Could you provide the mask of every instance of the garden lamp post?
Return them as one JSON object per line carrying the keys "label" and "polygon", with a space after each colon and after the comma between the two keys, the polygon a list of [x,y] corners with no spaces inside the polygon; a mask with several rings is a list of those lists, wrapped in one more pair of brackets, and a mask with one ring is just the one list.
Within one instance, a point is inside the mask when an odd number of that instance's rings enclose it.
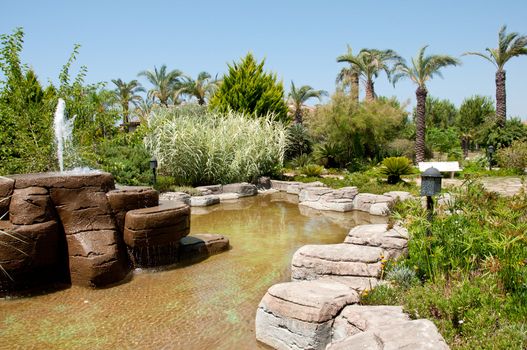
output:
{"label": "garden lamp post", "polygon": [[[431,167],[424,171],[421,175],[421,196],[427,196],[427,206],[428,216],[427,214],[428,221],[432,221],[433,211],[433,200],[432,196],[441,192],[441,188],[442,176],[438,169]],[[430,235],[430,231],[426,234]]]}
{"label": "garden lamp post", "polygon": [[493,154],[495,151],[494,147],[493,145],[489,145],[487,149],[488,155],[489,167],[489,171],[492,170],[492,166]]}
{"label": "garden lamp post", "polygon": [[150,168],[152,169],[153,175],[153,185],[156,185],[156,172],[158,165],[157,159],[154,156],[150,161]]}

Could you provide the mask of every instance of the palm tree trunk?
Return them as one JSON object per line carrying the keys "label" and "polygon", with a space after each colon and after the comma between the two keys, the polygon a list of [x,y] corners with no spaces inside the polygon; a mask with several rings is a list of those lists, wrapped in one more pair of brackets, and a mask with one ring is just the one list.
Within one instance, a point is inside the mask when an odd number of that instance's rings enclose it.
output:
{"label": "palm tree trunk", "polygon": [[351,78],[351,83],[350,94],[353,102],[359,103],[359,74],[357,73],[352,73]]}
{"label": "palm tree trunk", "polygon": [[499,127],[504,127],[506,119],[506,89],[505,85],[506,81],[506,75],[504,70],[500,69],[496,72],[495,82],[496,84],[496,120]]}
{"label": "palm tree trunk", "polygon": [[416,162],[421,162],[425,160],[425,125],[426,103],[427,91],[426,87],[419,86],[416,91],[417,106],[416,109],[416,141],[415,145],[416,157]]}
{"label": "palm tree trunk", "polygon": [[129,114],[128,102],[122,104],[123,110],[123,121],[125,133],[130,131]]}
{"label": "palm tree trunk", "polygon": [[370,102],[375,100],[374,84],[373,80],[369,79],[366,82],[365,100]]}
{"label": "palm tree trunk", "polygon": [[297,108],[297,110],[295,112],[294,119],[294,123],[297,124],[302,124],[303,122],[302,113],[301,108]]}

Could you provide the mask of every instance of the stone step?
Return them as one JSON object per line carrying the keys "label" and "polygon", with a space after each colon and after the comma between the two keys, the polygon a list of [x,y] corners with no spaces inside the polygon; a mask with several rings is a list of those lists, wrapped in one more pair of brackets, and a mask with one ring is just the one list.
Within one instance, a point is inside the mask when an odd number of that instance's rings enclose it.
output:
{"label": "stone step", "polygon": [[407,253],[408,237],[408,231],[403,227],[396,225],[391,227],[386,224],[368,224],[366,225],[360,225],[355,227],[350,230],[344,242],[355,245],[379,247],[388,252],[385,256],[386,259],[390,258],[395,259]]}
{"label": "stone step", "polygon": [[291,282],[277,284],[270,287],[261,301],[257,310],[255,326],[256,330],[256,339],[276,349],[324,349],[331,340],[331,329],[334,317],[347,305],[358,302],[358,294],[352,289],[338,282],[321,279],[320,280]]}
{"label": "stone step", "polygon": [[225,251],[229,249],[229,241],[227,237],[217,234],[203,233],[199,233],[184,237],[180,241],[179,251],[178,253],[180,261],[187,260],[203,259],[215,254]]}
{"label": "stone step", "polygon": [[159,205],[159,193],[155,190],[153,188],[141,186],[122,186],[106,193],[110,205],[114,214],[117,225],[122,234],[124,230],[124,224],[126,213],[131,210],[152,207]]}

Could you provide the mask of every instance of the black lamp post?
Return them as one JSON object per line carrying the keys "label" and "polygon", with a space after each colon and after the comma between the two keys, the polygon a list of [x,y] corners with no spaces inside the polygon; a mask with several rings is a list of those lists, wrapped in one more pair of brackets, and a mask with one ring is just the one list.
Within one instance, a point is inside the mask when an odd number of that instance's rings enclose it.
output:
{"label": "black lamp post", "polygon": [[158,166],[158,163],[156,158],[154,156],[150,161],[150,168],[152,169],[153,173],[153,184],[156,185],[156,170]]}
{"label": "black lamp post", "polygon": [[489,171],[492,170],[492,166],[493,154],[495,151],[495,149],[493,145],[489,145],[487,149],[488,155],[489,167]]}
{"label": "black lamp post", "polygon": [[421,196],[427,196],[427,209],[428,213],[427,217],[430,222],[432,220],[433,212],[433,200],[432,196],[441,192],[441,188],[442,176],[438,169],[431,167],[424,171],[421,175]]}

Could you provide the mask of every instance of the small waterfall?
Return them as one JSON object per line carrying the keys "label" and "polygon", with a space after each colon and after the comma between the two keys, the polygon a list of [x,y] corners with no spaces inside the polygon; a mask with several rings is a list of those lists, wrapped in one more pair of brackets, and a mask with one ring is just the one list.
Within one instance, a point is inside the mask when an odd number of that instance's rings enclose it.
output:
{"label": "small waterfall", "polygon": [[65,149],[71,139],[73,127],[74,118],[67,120],[65,116],[65,102],[63,99],[59,98],[56,110],[54,116],[54,127],[55,137],[57,145],[57,156],[59,164],[60,171],[63,172],[64,170],[64,159]]}

